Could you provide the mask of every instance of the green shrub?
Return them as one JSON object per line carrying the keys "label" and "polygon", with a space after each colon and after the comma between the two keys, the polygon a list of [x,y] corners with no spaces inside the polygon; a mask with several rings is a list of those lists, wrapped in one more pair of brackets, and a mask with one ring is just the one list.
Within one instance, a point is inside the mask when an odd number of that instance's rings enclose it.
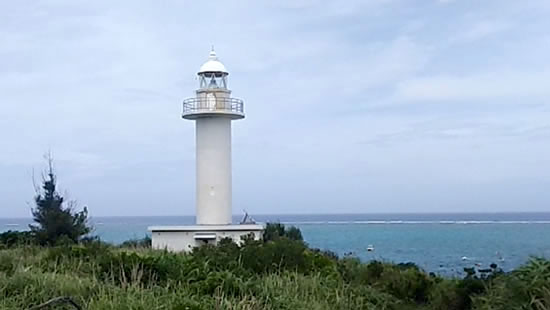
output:
{"label": "green shrub", "polygon": [[474,296],[473,301],[474,309],[478,309],[482,310],[489,309],[493,310],[516,309],[521,309],[544,310],[550,309],[550,261],[540,258],[532,258],[529,263],[512,272],[505,274],[501,274],[494,278],[490,283],[485,294]]}
{"label": "green shrub", "polygon": [[360,274],[362,269],[362,265],[359,259],[357,258],[345,257],[337,262],[337,270],[340,275],[345,282],[355,284],[360,284]]}
{"label": "green shrub", "polygon": [[12,253],[5,251],[0,251],[0,274],[4,273],[8,276],[12,275],[16,268],[16,258]]}
{"label": "green shrub", "polygon": [[36,239],[34,234],[30,231],[12,231],[10,230],[6,232],[0,233],[0,246],[3,246],[5,248],[10,248],[15,246],[32,245],[36,244]]}
{"label": "green shrub", "polygon": [[426,303],[429,298],[429,294],[435,280],[423,271],[414,265],[395,265],[378,261],[372,261],[367,264],[362,264],[357,258],[345,258],[338,262],[337,269],[343,280],[353,285],[373,286],[383,292],[390,294],[405,302]]}
{"label": "green shrub", "polygon": [[469,309],[469,302],[464,299],[469,297],[464,295],[459,292],[458,287],[458,280],[446,280],[444,281],[439,281],[435,283],[430,293],[429,297],[431,309],[436,310],[462,310]]}
{"label": "green shrub", "polygon": [[304,272],[308,272],[308,263],[305,256],[306,247],[304,243],[299,241],[290,240],[283,237],[273,241],[265,243],[257,242],[247,244],[240,248],[242,267],[255,273],[261,273],[278,272],[286,270]]}
{"label": "green shrub", "polygon": [[419,303],[424,303],[428,301],[430,290],[433,282],[426,273],[413,269],[399,270],[399,268],[386,266],[378,281],[373,284],[375,287],[379,287],[381,290],[391,294],[402,300],[412,301]]}
{"label": "green shrub", "polygon": [[372,261],[366,265],[366,272],[364,273],[366,278],[366,283],[373,284],[377,282],[381,278],[383,273],[384,273],[385,267],[383,263],[378,261]]}
{"label": "green shrub", "polygon": [[283,237],[285,237],[291,240],[299,241],[303,241],[303,237],[301,232],[299,228],[292,226],[288,228],[284,225],[280,223],[267,223],[264,229],[263,236],[263,240],[266,242],[273,241]]}
{"label": "green shrub", "polygon": [[300,229],[294,226],[289,227],[291,228],[286,229],[284,236],[291,240],[303,241],[303,237]]}
{"label": "green shrub", "polygon": [[148,236],[143,237],[145,238],[137,239],[131,239],[123,242],[120,246],[120,247],[125,248],[151,248],[152,244],[152,238]]}
{"label": "green shrub", "polygon": [[310,273],[318,272],[326,276],[332,275],[334,276],[338,275],[337,262],[332,256],[328,256],[325,252],[306,250],[304,254],[306,260],[308,264],[310,264],[307,268]]}

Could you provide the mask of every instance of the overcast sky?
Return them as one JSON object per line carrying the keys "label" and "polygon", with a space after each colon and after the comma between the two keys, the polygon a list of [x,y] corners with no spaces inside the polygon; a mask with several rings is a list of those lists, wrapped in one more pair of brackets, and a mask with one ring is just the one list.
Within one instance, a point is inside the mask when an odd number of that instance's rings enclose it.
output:
{"label": "overcast sky", "polygon": [[315,0],[259,1],[3,1],[0,5],[0,217],[29,217],[33,194],[32,176],[44,168],[43,153],[52,150],[62,192],[86,206],[93,215],[192,215],[195,201],[194,122],[181,119],[181,100],[193,96],[198,84],[195,73],[207,57],[212,44],[230,72],[229,84],[234,96],[245,100],[246,119],[233,122],[233,213],[246,209],[252,214],[313,213],[550,211],[550,0],[422,0],[321,1]]}

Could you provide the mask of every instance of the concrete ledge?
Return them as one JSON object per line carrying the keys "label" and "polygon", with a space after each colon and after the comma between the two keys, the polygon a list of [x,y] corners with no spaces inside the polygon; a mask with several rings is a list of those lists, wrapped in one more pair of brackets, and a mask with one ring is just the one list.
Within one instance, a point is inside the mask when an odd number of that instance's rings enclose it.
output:
{"label": "concrete ledge", "polygon": [[259,231],[264,230],[264,226],[259,224],[241,224],[237,225],[199,225],[177,226],[151,226],[147,229],[152,232],[184,232],[207,231]]}

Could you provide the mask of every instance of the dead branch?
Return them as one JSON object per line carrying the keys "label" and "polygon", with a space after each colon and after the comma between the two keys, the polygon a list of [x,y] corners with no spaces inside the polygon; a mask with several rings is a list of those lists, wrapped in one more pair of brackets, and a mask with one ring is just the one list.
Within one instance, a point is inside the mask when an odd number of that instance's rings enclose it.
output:
{"label": "dead branch", "polygon": [[29,308],[29,310],[36,310],[45,308],[53,305],[62,304],[68,304],[72,306],[76,309],[78,310],[82,310],[82,308],[74,301],[69,297],[63,296],[59,297],[56,297],[36,306]]}

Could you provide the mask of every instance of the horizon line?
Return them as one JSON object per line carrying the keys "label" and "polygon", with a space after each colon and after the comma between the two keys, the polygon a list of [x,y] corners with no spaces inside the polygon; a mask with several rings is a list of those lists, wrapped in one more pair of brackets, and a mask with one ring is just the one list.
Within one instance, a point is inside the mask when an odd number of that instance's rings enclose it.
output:
{"label": "horizon line", "polygon": [[[550,214],[550,211],[489,211],[485,212],[481,211],[457,212],[450,211],[448,212],[445,211],[437,212],[417,211],[419,212],[361,212],[357,213],[355,212],[333,213],[256,213],[251,215],[256,216],[305,216],[312,215],[316,216],[323,215],[407,215],[426,214],[439,215],[437,214],[446,215],[469,214]],[[90,215],[89,218],[123,217],[192,217],[196,217],[196,215],[184,214],[168,214],[164,215],[95,215],[97,216]],[[17,216],[13,217],[0,217],[0,219],[32,219],[32,216],[26,217]],[[243,214],[232,214],[232,217],[241,217]]]}

